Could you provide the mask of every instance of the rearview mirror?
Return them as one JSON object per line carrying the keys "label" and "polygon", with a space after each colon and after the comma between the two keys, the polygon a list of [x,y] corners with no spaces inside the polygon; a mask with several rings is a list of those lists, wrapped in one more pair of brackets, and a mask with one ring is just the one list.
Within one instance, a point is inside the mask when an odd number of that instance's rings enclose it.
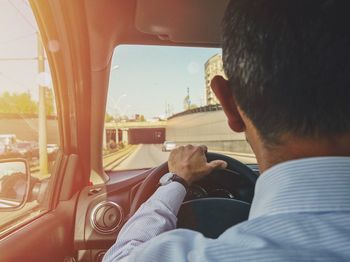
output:
{"label": "rearview mirror", "polygon": [[19,209],[26,203],[28,196],[29,192],[30,178],[30,173],[27,161],[23,159],[7,159],[5,160],[0,160],[0,211],[8,211],[12,210]]}

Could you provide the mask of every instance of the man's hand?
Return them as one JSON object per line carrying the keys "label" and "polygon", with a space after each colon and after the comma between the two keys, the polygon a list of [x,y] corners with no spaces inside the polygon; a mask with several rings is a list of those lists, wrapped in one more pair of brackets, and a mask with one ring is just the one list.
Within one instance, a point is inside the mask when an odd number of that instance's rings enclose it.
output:
{"label": "man's hand", "polygon": [[209,163],[207,161],[205,154],[207,151],[207,146],[198,146],[188,145],[186,146],[181,146],[171,151],[168,162],[169,171],[176,174],[184,179],[189,185],[207,175],[211,173],[215,169],[226,168],[227,164],[224,160],[215,160]]}

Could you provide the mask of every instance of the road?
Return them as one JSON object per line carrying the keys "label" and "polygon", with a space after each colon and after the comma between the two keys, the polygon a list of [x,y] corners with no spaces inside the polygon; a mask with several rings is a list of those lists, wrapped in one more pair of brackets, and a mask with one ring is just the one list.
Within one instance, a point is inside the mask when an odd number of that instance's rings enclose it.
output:
{"label": "road", "polygon": [[162,145],[154,144],[146,145],[141,143],[132,154],[117,167],[112,170],[117,170],[136,169],[149,168],[157,166],[168,160],[168,155],[169,157],[170,152],[161,152]]}
{"label": "road", "polygon": [[[162,152],[161,149],[162,145],[158,145],[154,144],[148,145],[142,144],[137,146],[136,150],[125,160],[119,165],[112,170],[116,170],[139,169],[145,168],[149,168],[157,166],[168,160],[170,152]],[[254,156],[249,154],[245,154],[228,152],[216,152],[218,153],[225,154],[242,162],[247,164],[250,163],[256,163],[256,160]]]}

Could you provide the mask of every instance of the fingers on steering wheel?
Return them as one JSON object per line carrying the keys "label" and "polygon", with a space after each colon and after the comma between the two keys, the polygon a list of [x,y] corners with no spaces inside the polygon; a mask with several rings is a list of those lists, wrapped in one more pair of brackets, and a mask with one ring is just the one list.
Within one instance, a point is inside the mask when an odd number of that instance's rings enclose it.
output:
{"label": "fingers on steering wheel", "polygon": [[228,165],[226,161],[222,160],[214,160],[208,163],[208,164],[212,170],[217,169],[225,169],[227,166]]}
{"label": "fingers on steering wheel", "polygon": [[199,147],[202,149],[205,154],[208,152],[208,149],[206,145],[200,145]]}
{"label": "fingers on steering wheel", "polygon": [[187,144],[185,148],[188,150],[193,150],[195,147],[193,145],[189,144],[188,145]]}

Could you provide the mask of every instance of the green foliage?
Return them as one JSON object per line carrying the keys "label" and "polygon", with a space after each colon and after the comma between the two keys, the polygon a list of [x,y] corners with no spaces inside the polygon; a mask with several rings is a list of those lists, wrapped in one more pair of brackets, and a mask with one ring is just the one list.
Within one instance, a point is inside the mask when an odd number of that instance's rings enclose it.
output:
{"label": "green foliage", "polygon": [[184,99],[183,103],[184,107],[184,110],[186,110],[190,109],[190,105],[191,103],[189,95],[187,95]]}
{"label": "green foliage", "polygon": [[45,90],[45,104],[46,114],[47,116],[54,115],[54,97],[52,89],[46,87]]}
{"label": "green foliage", "polygon": [[105,121],[106,123],[111,122],[114,120],[113,116],[109,114],[106,112],[105,115]]}
{"label": "green foliage", "polygon": [[38,106],[36,102],[32,100],[30,93],[19,93],[21,94],[14,93],[10,94],[9,92],[5,92],[0,95],[0,113],[17,114],[37,114],[38,112]]}
{"label": "green foliage", "polygon": [[143,122],[147,121],[146,120],[144,115],[140,115],[140,117],[139,121]]}

